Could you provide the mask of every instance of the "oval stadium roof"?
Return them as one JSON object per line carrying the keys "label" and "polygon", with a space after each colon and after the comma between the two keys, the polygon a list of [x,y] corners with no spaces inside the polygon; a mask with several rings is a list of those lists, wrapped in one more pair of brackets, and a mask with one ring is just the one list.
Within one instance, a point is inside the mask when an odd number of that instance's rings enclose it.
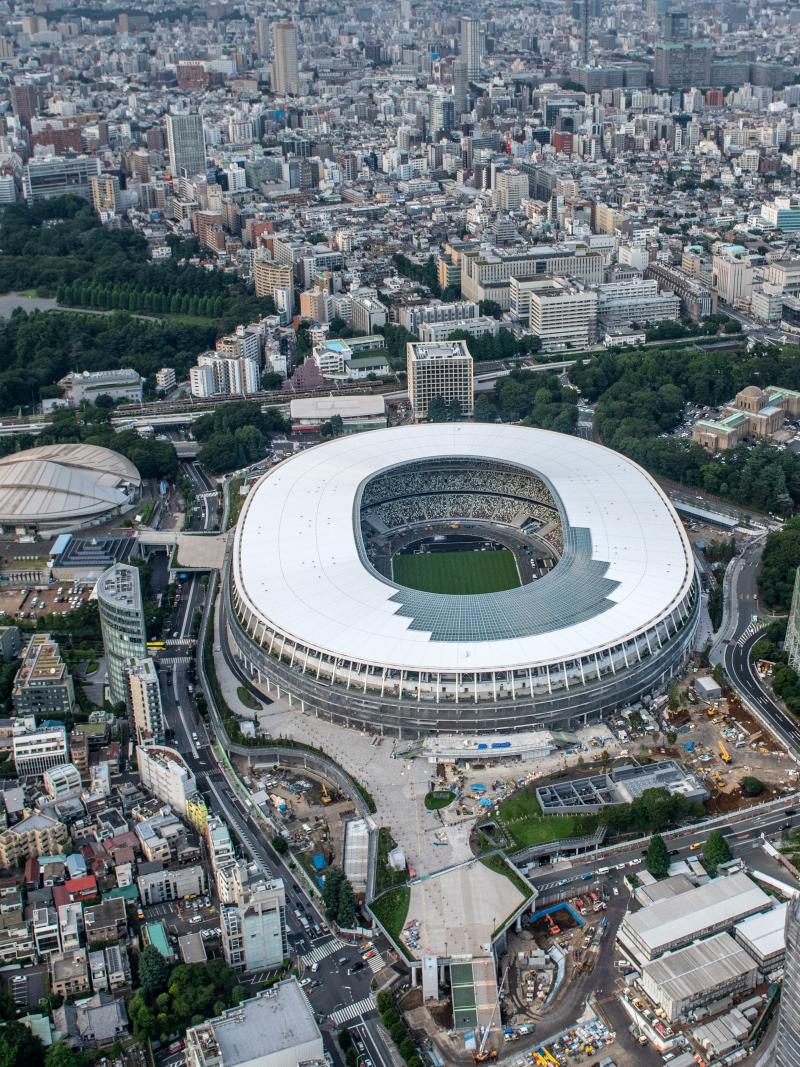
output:
{"label": "oval stadium roof", "polygon": [[82,444],[60,444],[37,447],[0,458],[0,524],[7,526],[35,525],[42,527],[59,527],[74,521],[78,524],[96,520],[126,504],[141,484],[141,477],[135,465],[118,453],[104,447]]}
{"label": "oval stadium roof", "polygon": [[[479,672],[572,659],[618,643],[649,628],[680,605],[692,585],[694,570],[688,538],[668,500],[650,475],[620,454],[570,435],[506,425],[456,423],[394,428],[349,436],[301,452],[269,472],[249,493],[236,533],[233,577],[246,606],[260,619],[295,640],[348,660],[386,664],[400,669]],[[452,457],[516,464],[544,478],[558,504],[564,530],[564,555],[548,575],[530,584],[499,593],[468,596],[423,593],[390,583],[365,561],[360,535],[359,500],[365,482],[388,467]]]}

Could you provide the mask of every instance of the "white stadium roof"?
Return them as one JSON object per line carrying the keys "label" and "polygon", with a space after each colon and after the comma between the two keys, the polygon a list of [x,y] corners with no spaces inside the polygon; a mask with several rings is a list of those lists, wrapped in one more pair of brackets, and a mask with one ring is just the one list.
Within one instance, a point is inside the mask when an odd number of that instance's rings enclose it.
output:
{"label": "white stadium roof", "polygon": [[61,444],[41,446],[0,458],[0,524],[6,526],[36,524],[52,527],[70,521],[80,522],[97,518],[124,505],[131,495],[125,490],[128,485],[138,488],[142,480],[135,465],[118,453],[103,447],[83,444]]}
{"label": "white stadium roof", "polygon": [[[672,612],[688,594],[694,574],[690,545],[675,512],[653,478],[622,455],[576,437],[518,426],[447,422],[382,430],[345,437],[301,452],[273,469],[250,491],[238,526],[234,554],[234,579],[244,603],[256,617],[295,640],[346,659],[414,670],[478,672],[570,660],[638,635]],[[601,592],[590,589],[591,610],[572,619],[559,583],[569,565],[565,556],[548,576],[507,593],[468,597],[423,594],[427,607],[449,605],[464,616],[496,603],[520,609],[526,619],[543,609],[549,625],[518,636],[477,640],[437,639],[402,604],[406,593],[377,573],[362,557],[357,504],[363,483],[391,466],[462,457],[519,466],[539,475],[548,484],[559,507],[565,528],[579,531],[588,568],[604,575]],[[565,623],[552,625],[563,607]],[[512,599],[491,602],[493,595]]]}

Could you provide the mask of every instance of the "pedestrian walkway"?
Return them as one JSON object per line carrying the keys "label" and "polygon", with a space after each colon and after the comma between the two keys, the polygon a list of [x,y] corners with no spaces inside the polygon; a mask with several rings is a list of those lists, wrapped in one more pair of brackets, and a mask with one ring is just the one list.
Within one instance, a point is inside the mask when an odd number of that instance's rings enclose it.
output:
{"label": "pedestrian walkway", "polygon": [[347,947],[339,938],[333,937],[332,939],[316,947],[301,958],[304,965],[309,966],[319,962],[338,951]]}
{"label": "pedestrian walkway", "polygon": [[337,1010],[331,1013],[329,1017],[335,1026],[340,1026],[347,1022],[360,1016],[365,1015],[375,1010],[376,1002],[374,994],[371,994],[361,1000]]}

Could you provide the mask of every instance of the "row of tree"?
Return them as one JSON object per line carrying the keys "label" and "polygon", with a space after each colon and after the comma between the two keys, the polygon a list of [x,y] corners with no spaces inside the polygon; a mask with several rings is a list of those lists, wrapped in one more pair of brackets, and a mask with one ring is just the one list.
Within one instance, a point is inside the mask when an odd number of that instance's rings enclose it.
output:
{"label": "row of tree", "polygon": [[507,421],[521,422],[525,425],[574,434],[578,419],[577,394],[574,389],[562,387],[557,374],[515,370],[511,374],[498,379],[492,400],[485,394],[479,394],[476,399],[474,413],[475,420],[484,422]]}
{"label": "row of tree", "polygon": [[634,833],[641,835],[660,832],[671,827],[682,825],[693,819],[703,818],[705,809],[700,802],[690,800],[679,794],[672,794],[660,787],[646,790],[629,804],[609,806],[601,811],[599,817],[600,821],[616,834]]}
{"label": "row of tree", "polygon": [[216,297],[193,295],[188,292],[168,292],[149,289],[145,290],[131,285],[104,285],[85,281],[72,283],[57,290],[58,303],[69,306],[104,309],[115,309],[146,314],[187,314],[219,319],[225,311],[225,299],[221,294]]}
{"label": "row of tree", "polygon": [[340,928],[351,929],[355,926],[356,918],[356,902],[352,885],[345,875],[342,869],[338,867],[331,867],[326,871],[322,897],[328,919],[335,921]]}
{"label": "row of tree", "polygon": [[532,354],[538,352],[541,346],[540,338],[532,335],[524,335],[516,338],[513,333],[505,328],[501,328],[496,335],[487,334],[482,336],[473,336],[463,330],[456,330],[448,336],[450,340],[464,339],[473,358],[476,362],[487,361],[500,361],[511,358],[516,355],[527,353]]}

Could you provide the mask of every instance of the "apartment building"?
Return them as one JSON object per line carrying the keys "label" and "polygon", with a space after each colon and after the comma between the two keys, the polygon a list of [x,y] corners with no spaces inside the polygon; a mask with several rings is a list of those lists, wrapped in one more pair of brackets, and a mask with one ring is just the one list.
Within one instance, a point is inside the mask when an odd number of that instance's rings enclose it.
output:
{"label": "apartment building", "polygon": [[185,816],[188,800],[197,794],[197,783],[191,769],[177,750],[146,741],[136,746],[136,759],[142,786],[160,800],[168,804],[179,816]]}
{"label": "apartment building", "polygon": [[584,348],[594,343],[597,336],[598,296],[596,291],[584,288],[574,281],[562,278],[554,278],[547,284],[530,292],[530,326],[534,334],[540,338],[542,351],[550,351],[567,348]]}
{"label": "apartment building", "polygon": [[61,657],[58,645],[47,633],[33,635],[24,652],[21,666],[16,676],[12,693],[13,704],[17,715],[40,715],[46,717],[69,714],[73,709],[75,702],[73,681]]}
{"label": "apartment building", "polygon": [[253,358],[249,355],[223,351],[213,351],[199,354],[196,367],[190,368],[190,390],[193,396],[203,398],[215,395],[237,395],[246,396],[258,392],[261,386],[260,369],[260,354]]}
{"label": "apartment building", "polygon": [[90,981],[87,950],[82,948],[65,953],[53,953],[50,958],[50,992],[63,998],[74,997],[90,991]]}
{"label": "apartment building", "polygon": [[153,658],[145,657],[135,661],[126,668],[127,694],[127,704],[131,714],[137,741],[141,742],[150,740],[159,741],[164,737],[164,721],[159,679]]}
{"label": "apartment building", "polygon": [[473,379],[473,361],[465,340],[432,343],[412,342],[407,343],[407,379],[410,403],[417,422],[427,418],[431,401],[438,397],[449,403],[458,402],[463,416],[471,416],[474,406]]}
{"label": "apartment building", "polygon": [[12,738],[12,754],[15,767],[19,776],[39,775],[49,768],[68,762],[66,732],[63,726],[37,727],[33,716],[14,718]]}
{"label": "apartment building", "polygon": [[288,946],[285,916],[285,893],[282,879],[256,881],[242,886],[235,903],[222,906],[220,910],[223,955],[228,965],[235,969],[250,972],[262,970],[276,966],[288,955]]}
{"label": "apartment building", "polygon": [[140,901],[144,904],[155,904],[205,894],[207,887],[205,872],[202,864],[194,864],[181,867],[166,868],[160,861],[149,863],[139,863],[137,883]]}

